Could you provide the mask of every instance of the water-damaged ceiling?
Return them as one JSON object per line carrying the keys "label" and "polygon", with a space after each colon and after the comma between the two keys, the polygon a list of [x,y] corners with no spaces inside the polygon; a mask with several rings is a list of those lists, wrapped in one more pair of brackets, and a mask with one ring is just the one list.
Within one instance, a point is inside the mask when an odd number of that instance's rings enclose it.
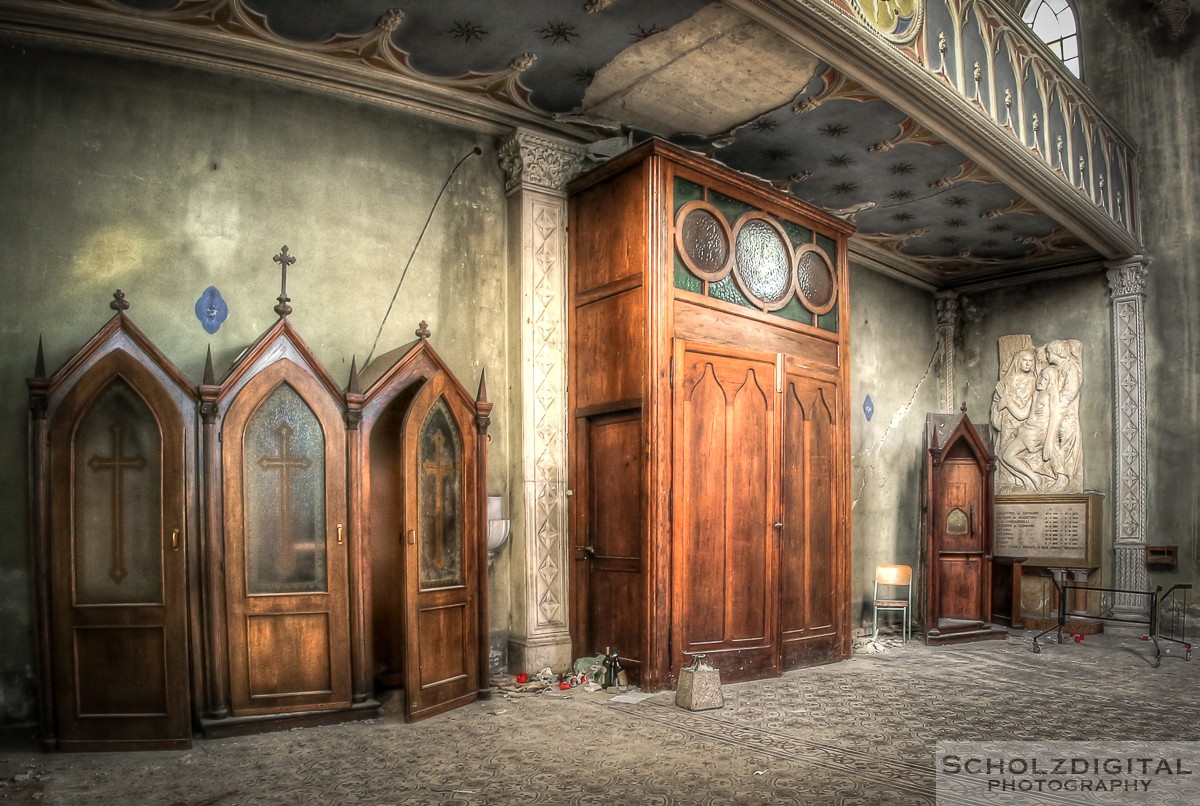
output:
{"label": "water-damaged ceiling", "polygon": [[[118,10],[155,19],[184,21],[200,12],[223,31],[249,30],[259,38],[315,53],[369,41],[368,33],[382,31],[407,74],[428,77],[433,84],[479,90],[490,76],[510,76],[504,98],[555,123],[569,122],[603,142],[596,155],[655,134],[760,178],[795,196],[851,220],[858,227],[857,251],[928,287],[954,287],[1100,262],[1104,256],[1059,221],[1053,209],[1041,209],[947,141],[942,130],[905,112],[841,70],[729,4],[700,0],[520,0],[83,0],[63,0],[80,9]],[[976,61],[975,93],[980,98],[979,65]],[[363,45],[353,45],[368,64]]]}

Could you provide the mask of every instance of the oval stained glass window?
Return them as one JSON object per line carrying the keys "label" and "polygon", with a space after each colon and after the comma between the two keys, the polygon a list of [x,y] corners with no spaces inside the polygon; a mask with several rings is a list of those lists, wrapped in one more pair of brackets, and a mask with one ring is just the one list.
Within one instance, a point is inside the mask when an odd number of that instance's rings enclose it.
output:
{"label": "oval stained glass window", "polygon": [[735,276],[744,292],[763,306],[764,310],[774,310],[786,304],[791,288],[791,255],[785,237],[778,227],[767,219],[758,215],[751,214],[740,221],[735,238]]}
{"label": "oval stained glass window", "polygon": [[796,284],[802,301],[809,310],[819,314],[828,312],[833,307],[835,288],[833,272],[824,254],[817,247],[805,246],[799,250],[796,263]]}
{"label": "oval stained glass window", "polygon": [[693,202],[685,206],[680,212],[678,227],[677,245],[684,263],[693,274],[708,281],[717,281],[728,274],[731,249],[731,232],[722,217],[702,203]]}

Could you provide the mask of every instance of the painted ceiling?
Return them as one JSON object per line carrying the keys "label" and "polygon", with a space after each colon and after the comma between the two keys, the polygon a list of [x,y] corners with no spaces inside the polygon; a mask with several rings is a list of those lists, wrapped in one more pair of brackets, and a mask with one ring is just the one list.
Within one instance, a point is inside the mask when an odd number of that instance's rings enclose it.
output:
{"label": "painted ceiling", "polygon": [[[305,47],[383,28],[415,72],[440,79],[517,70],[527,106],[553,120],[574,122],[596,135],[596,158],[655,134],[770,182],[799,198],[851,220],[859,230],[854,241],[872,246],[872,254],[892,255],[903,274],[930,287],[954,287],[989,279],[1026,275],[1040,268],[1098,261],[1097,252],[930,130],[801,47],[727,6],[705,0],[327,0],[242,0],[237,4],[260,17],[263,28]],[[213,0],[83,0],[90,3],[164,13]]]}

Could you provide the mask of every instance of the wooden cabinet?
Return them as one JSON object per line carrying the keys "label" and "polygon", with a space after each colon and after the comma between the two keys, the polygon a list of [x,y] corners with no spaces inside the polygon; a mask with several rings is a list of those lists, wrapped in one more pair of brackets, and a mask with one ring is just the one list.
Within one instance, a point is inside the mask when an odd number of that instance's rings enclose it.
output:
{"label": "wooden cabinet", "polygon": [[655,139],[578,178],[570,187],[569,351],[573,650],[578,657],[616,646],[626,667],[645,689],[666,688],[694,655],[705,654],[727,681],[775,675],[788,668],[844,658],[849,654],[848,593],[849,555],[846,242],[850,226],[765,185]]}

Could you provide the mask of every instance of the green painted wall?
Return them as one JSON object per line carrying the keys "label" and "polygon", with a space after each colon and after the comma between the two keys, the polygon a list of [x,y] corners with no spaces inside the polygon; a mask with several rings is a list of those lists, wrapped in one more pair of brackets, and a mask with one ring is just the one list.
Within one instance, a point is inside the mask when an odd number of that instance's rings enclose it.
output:
{"label": "green painted wall", "polygon": [[[0,595],[0,722],[28,719],[33,711],[25,474],[27,391],[39,337],[44,337],[48,370],[53,372],[113,314],[107,304],[116,287],[128,294],[131,318],[188,377],[199,383],[210,344],[219,376],[272,321],[280,277],[272,258],[285,243],[298,260],[288,273],[294,324],[335,378],[345,384],[354,355],[362,367],[407,260],[442,184],[457,161],[477,145],[485,152],[467,159],[451,181],[432,218],[376,349],[377,355],[412,340],[418,320],[429,320],[433,345],[473,392],[485,366],[494,403],[488,488],[506,494],[509,487],[507,325],[506,199],[491,137],[395,111],[260,82],[156,63],[0,43],[0,262],[5,289],[0,301],[0,455],[11,457],[0,465]],[[211,337],[193,314],[195,302],[208,285],[216,285],[230,306],[229,320]],[[494,627],[508,623],[503,587],[493,599]]]}
{"label": "green painted wall", "polygon": [[[851,624],[871,629],[871,601],[875,567],[881,563],[901,563],[918,568],[921,539],[920,497],[925,415],[938,410],[934,298],[929,293],[867,269],[852,265],[850,299],[851,391],[850,395],[852,536]],[[869,394],[875,411],[868,421],[862,405]],[[914,606],[918,618],[922,608]]]}

